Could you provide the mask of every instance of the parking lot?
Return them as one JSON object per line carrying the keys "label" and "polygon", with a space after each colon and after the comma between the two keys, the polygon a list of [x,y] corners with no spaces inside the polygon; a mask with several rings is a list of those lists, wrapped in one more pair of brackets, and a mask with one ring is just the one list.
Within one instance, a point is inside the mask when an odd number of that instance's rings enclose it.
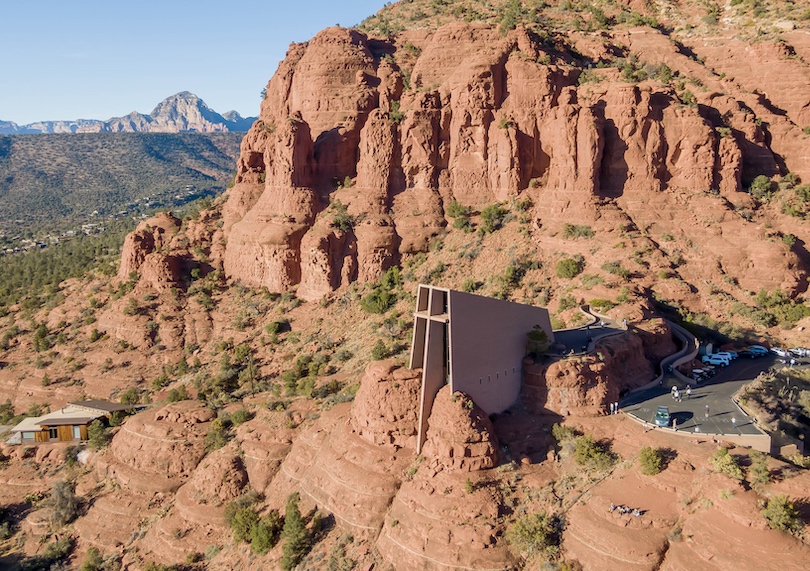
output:
{"label": "parking lot", "polygon": [[[691,384],[692,390],[691,398],[687,398],[685,389],[686,384],[673,377],[664,380],[661,385],[628,394],[620,403],[621,410],[647,423],[654,424],[654,417],[658,406],[663,405],[668,407],[676,429],[696,433],[719,434],[762,434],[754,423],[732,400],[733,395],[744,385],[775,365],[781,366],[776,355],[770,354],[764,357],[753,359],[738,358],[707,381]],[[681,391],[681,401],[676,401],[671,394],[672,385],[678,386]],[[736,421],[736,428],[732,422],[733,417]],[[705,414],[708,405],[708,418]]]}

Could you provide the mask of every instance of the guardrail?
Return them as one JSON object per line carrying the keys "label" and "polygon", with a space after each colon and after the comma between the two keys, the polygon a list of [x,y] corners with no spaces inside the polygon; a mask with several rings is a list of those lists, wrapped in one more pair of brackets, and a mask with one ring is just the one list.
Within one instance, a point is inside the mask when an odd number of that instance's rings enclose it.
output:
{"label": "guardrail", "polygon": [[[695,337],[685,329],[678,325],[668,320],[664,320],[668,325],[674,336],[678,338],[683,345],[683,348],[677,352],[663,359],[659,365],[659,374],[652,380],[648,383],[631,391],[644,390],[662,383],[664,379],[667,375],[673,375],[681,381],[685,383],[690,383],[695,381],[678,372],[677,367],[694,359],[698,355],[699,345]],[[668,371],[668,367],[672,368],[671,372]]]}
{"label": "guardrail", "polygon": [[698,432],[693,432],[681,429],[677,429],[657,426],[638,417],[628,412],[626,416],[652,430],[659,430],[696,440],[711,440],[717,442],[725,441],[733,444],[752,448],[771,455],[771,448],[772,442],[771,437],[768,433],[754,434],[741,434]]}

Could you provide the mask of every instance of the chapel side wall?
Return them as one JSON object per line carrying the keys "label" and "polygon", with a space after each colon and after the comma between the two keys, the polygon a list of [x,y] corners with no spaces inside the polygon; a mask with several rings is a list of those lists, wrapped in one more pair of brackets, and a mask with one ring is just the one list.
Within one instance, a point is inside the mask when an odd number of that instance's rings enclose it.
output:
{"label": "chapel side wall", "polygon": [[500,300],[451,291],[449,304],[451,347],[451,390],[465,393],[488,414],[503,412],[517,401],[521,387],[522,361],[526,353],[527,335],[535,325],[540,325],[547,333],[549,340],[554,340],[548,313],[544,308],[523,305]]}
{"label": "chapel side wall", "polygon": [[420,403],[419,425],[417,445],[417,453],[420,453],[425,441],[429,418],[436,395],[445,383],[443,356],[444,352],[443,346],[444,342],[444,323],[432,320],[427,322],[427,336],[425,342],[424,358],[422,368],[422,385]]}

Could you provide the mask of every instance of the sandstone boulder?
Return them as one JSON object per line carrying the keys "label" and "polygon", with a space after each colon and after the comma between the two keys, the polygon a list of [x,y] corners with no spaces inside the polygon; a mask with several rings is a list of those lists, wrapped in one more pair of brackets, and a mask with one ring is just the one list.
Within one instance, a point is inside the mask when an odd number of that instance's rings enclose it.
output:
{"label": "sandstone boulder", "polygon": [[469,472],[495,467],[499,456],[499,444],[490,420],[484,412],[468,397],[461,393],[450,394],[449,386],[445,386],[437,393],[430,416],[423,454],[427,459],[427,467],[435,471],[449,470]]}
{"label": "sandstone boulder", "polygon": [[415,449],[418,420],[418,408],[421,386],[421,370],[412,370],[397,367],[393,360],[371,362],[367,368],[352,406],[352,426],[360,437],[375,445],[393,445]]}

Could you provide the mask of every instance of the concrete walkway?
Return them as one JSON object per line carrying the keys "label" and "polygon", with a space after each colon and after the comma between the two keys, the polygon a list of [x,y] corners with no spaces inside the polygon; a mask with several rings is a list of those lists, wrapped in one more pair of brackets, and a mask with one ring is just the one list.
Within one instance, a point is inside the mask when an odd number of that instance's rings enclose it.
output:
{"label": "concrete walkway", "polygon": [[622,333],[626,330],[622,322],[609,318],[595,315],[584,305],[581,309],[590,319],[587,324],[576,328],[554,331],[555,343],[565,345],[565,354],[570,354],[572,350],[574,354],[581,354],[593,350],[593,344],[599,339],[611,335]]}

